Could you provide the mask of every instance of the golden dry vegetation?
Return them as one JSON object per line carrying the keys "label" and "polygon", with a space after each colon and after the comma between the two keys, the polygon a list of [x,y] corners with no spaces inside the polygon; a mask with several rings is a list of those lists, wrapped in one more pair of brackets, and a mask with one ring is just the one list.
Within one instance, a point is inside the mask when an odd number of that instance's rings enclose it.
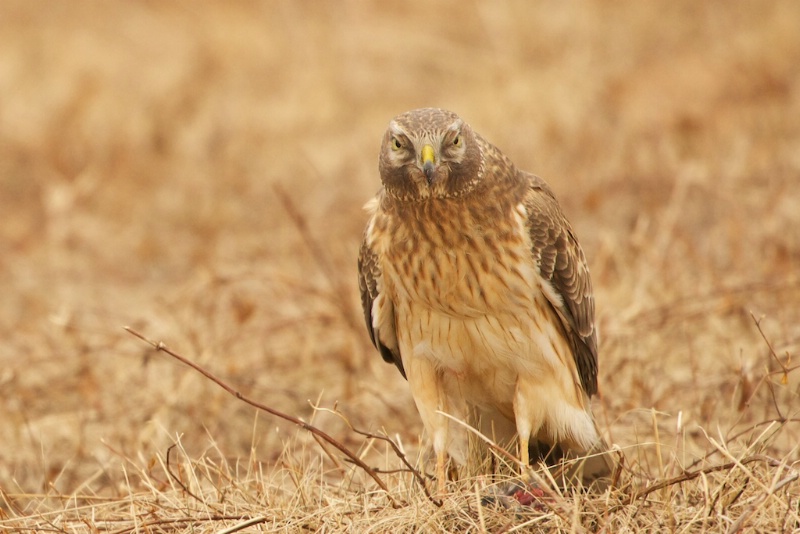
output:
{"label": "golden dry vegetation", "polygon": [[[439,2],[37,2],[7,0],[0,10],[0,530],[67,532],[348,531],[513,531],[539,528],[566,531],[790,531],[800,529],[798,470],[800,350],[800,2]],[[377,151],[386,123],[399,112],[422,105],[452,108],[523,167],[549,180],[580,237],[592,268],[601,334],[601,393],[594,408],[602,429],[626,456],[617,488],[601,496],[556,491],[541,506],[517,512],[478,505],[491,479],[464,475],[440,508],[430,501],[408,472],[378,473],[389,493],[339,452],[289,423],[257,411],[190,369],[122,330],[126,325],[212,371],[248,397],[314,424],[376,468],[392,471],[405,467],[386,442],[358,435],[332,409],[358,428],[393,437],[415,467],[426,469],[421,427],[406,384],[369,344],[358,303],[354,261],[366,217],[360,207],[378,189]]]}

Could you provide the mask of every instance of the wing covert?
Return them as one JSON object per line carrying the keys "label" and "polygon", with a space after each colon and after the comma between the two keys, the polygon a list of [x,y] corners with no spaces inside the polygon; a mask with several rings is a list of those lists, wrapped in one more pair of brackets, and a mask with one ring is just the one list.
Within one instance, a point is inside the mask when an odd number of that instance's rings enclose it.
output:
{"label": "wing covert", "polygon": [[561,303],[551,303],[560,317],[571,346],[583,389],[590,396],[597,392],[597,336],[594,324],[594,301],[591,281],[585,256],[568,222],[560,209],[553,193],[544,181],[535,176],[526,174],[531,184],[524,201],[527,210],[529,231],[533,256],[543,278],[550,281],[553,288],[562,299]]}
{"label": "wing covert", "polygon": [[[359,287],[361,295],[361,301],[368,333],[373,344],[379,351],[386,362],[395,364],[404,378],[406,377],[396,340],[394,332],[385,332],[386,336],[381,336],[381,332],[374,327],[376,322],[373,313],[374,304],[377,299],[387,299],[380,292],[380,282],[382,275],[377,255],[369,245],[366,236],[361,245],[358,261],[359,281]],[[388,324],[394,324],[394,312],[390,302],[384,300],[384,305],[379,307],[382,313],[393,315],[379,322],[385,323],[388,319]],[[386,344],[387,337],[391,347]]]}

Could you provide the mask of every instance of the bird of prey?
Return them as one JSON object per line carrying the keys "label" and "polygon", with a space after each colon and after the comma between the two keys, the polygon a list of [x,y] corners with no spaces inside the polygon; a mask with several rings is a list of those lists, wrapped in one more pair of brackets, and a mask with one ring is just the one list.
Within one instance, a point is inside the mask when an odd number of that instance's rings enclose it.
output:
{"label": "bird of prey", "polygon": [[597,392],[597,344],[592,287],[584,254],[550,187],[541,179],[520,169],[453,112],[428,107],[407,112],[393,119],[384,135],[378,163],[383,187],[365,207],[370,214],[358,260],[362,305],[370,338],[385,360],[395,365],[408,382],[417,408],[436,455],[436,473],[440,490],[443,486],[447,455],[460,465],[466,462],[468,430],[452,418],[474,423],[498,441],[518,437],[520,462],[527,466],[534,451],[555,448],[567,453],[588,453],[602,445],[590,408],[590,397]]}

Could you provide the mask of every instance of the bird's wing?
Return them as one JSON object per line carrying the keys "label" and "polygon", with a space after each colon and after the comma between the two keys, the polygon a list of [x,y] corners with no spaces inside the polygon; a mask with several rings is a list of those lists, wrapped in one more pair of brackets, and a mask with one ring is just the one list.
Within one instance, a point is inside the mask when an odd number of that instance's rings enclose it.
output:
{"label": "bird's wing", "polygon": [[361,246],[358,260],[359,284],[362,306],[367,327],[372,343],[380,352],[385,361],[396,365],[404,378],[406,377],[397,342],[395,327],[394,307],[388,297],[383,292],[382,274],[378,256],[369,243],[369,235],[370,227],[369,225]]}
{"label": "bird's wing", "polygon": [[562,301],[550,301],[560,318],[571,346],[583,389],[590,396],[597,392],[597,336],[594,324],[594,301],[587,263],[583,252],[557,202],[553,193],[543,180],[535,176],[524,173],[530,184],[523,201],[528,215],[528,225],[533,257],[541,277],[549,282]]}

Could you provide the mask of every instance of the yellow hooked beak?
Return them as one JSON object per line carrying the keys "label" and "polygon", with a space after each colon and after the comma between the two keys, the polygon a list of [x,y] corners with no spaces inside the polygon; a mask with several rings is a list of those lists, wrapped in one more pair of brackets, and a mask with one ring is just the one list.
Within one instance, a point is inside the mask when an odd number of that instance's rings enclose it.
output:
{"label": "yellow hooked beak", "polygon": [[425,174],[427,180],[429,184],[432,182],[434,170],[435,158],[435,153],[434,149],[429,143],[423,146],[421,153],[421,157],[422,167]]}

